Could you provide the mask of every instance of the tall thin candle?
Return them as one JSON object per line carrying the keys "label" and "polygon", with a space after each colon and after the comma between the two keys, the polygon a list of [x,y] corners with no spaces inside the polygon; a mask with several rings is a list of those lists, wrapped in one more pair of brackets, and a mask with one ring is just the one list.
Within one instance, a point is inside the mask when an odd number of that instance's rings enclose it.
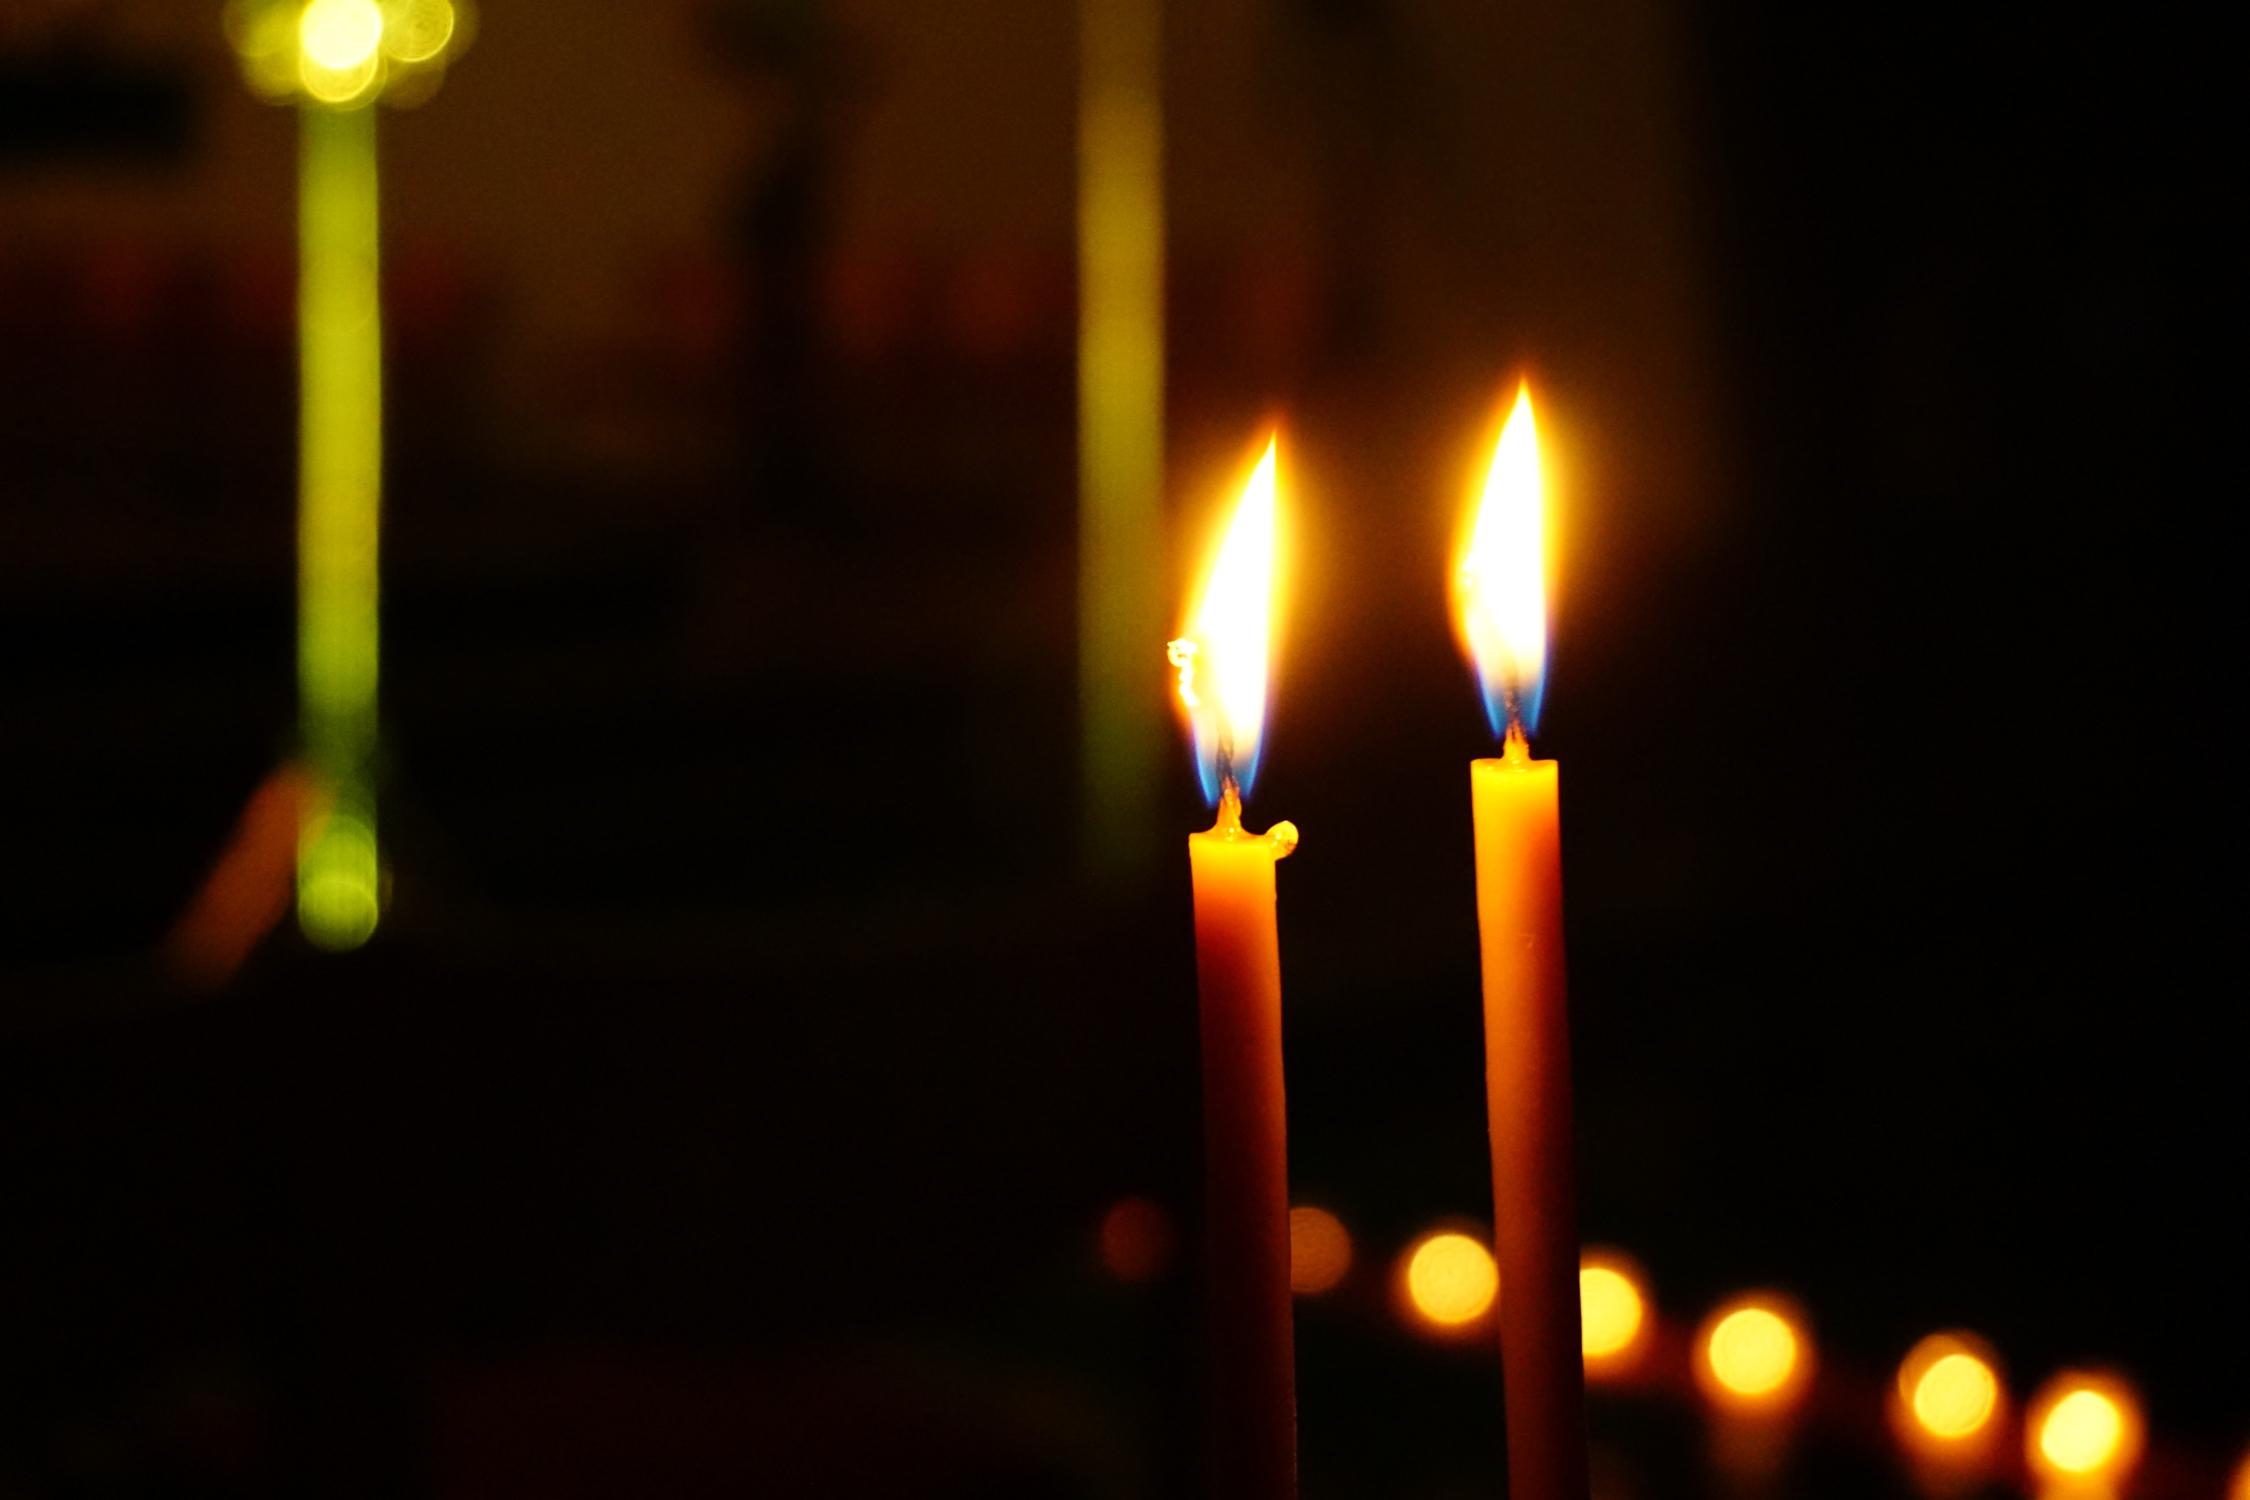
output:
{"label": "tall thin candle", "polygon": [[1274,865],[1294,849],[1298,832],[1286,821],[1257,836],[1242,828],[1241,805],[1258,769],[1267,684],[1276,526],[1276,443],[1269,442],[1237,505],[1188,625],[1169,650],[1193,733],[1200,778],[1218,813],[1213,828],[1188,839],[1193,883],[1203,1068],[1206,1169],[1208,1404],[1211,1494],[1234,1500],[1287,1500],[1295,1494],[1295,1418],[1279,956]]}
{"label": "tall thin candle", "polygon": [[1454,580],[1463,639],[1481,681],[1493,730],[1505,742],[1502,756],[1473,762],[1471,780],[1484,1003],[1488,1103],[1510,1488],[1513,1500],[1584,1500],[1588,1493],[1571,1124],[1572,1105],[1563,949],[1557,763],[1532,760],[1528,748],[1541,700],[1546,642],[1544,501],[1532,407],[1524,389],[1503,428]]}

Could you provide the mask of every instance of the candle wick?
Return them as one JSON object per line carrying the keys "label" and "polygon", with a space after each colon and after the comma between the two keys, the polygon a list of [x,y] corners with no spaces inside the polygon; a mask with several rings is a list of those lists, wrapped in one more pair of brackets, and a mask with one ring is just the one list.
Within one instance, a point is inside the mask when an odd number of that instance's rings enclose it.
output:
{"label": "candle wick", "polygon": [[1238,785],[1230,773],[1223,781],[1221,798],[1210,833],[1228,841],[1258,842],[1269,846],[1276,860],[1288,857],[1298,846],[1301,836],[1295,824],[1286,820],[1276,823],[1263,835],[1250,833],[1242,825],[1242,804]]}
{"label": "candle wick", "polygon": [[1506,733],[1503,750],[1503,761],[1512,766],[1528,765],[1530,758],[1528,740],[1519,717],[1511,714]]}
{"label": "candle wick", "polygon": [[1226,836],[1240,836],[1242,832],[1242,804],[1237,783],[1230,772],[1223,778],[1221,798],[1212,831]]}

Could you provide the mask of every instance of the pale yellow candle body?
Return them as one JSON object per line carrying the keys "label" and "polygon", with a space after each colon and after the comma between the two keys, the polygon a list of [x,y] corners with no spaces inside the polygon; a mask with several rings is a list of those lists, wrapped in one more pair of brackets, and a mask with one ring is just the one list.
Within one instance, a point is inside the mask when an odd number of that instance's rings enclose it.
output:
{"label": "pale yellow candle body", "polygon": [[1296,829],[1285,823],[1260,836],[1241,829],[1239,803],[1230,785],[1215,827],[1188,838],[1194,892],[1203,1069],[1208,1273],[1211,1494],[1234,1500],[1287,1500],[1295,1494],[1295,1423],[1285,1110],[1275,864],[1296,845]]}
{"label": "pale yellow candle body", "polygon": [[1531,760],[1520,735],[1511,735],[1505,757],[1473,762],[1472,780],[1496,1246],[1501,1275],[1499,1322],[1504,1381],[1511,1496],[1516,1500],[1585,1500],[1588,1490],[1571,1119],[1570,1056],[1564,973],[1557,764]]}

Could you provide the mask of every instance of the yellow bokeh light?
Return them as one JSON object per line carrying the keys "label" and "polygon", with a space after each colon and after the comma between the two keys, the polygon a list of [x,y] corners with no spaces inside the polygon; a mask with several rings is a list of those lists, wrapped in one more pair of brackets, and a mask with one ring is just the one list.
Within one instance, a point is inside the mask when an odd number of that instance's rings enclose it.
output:
{"label": "yellow bokeh light", "polygon": [[1796,1336],[1786,1322],[1768,1310],[1752,1308],[1730,1314],[1714,1331],[1708,1345],[1708,1358],[1714,1374],[1722,1384],[1739,1394],[1753,1396],[1768,1394],[1786,1383],[1796,1362]]}
{"label": "yellow bokeh light", "polygon": [[1334,1288],[1350,1270],[1354,1251],[1348,1230],[1333,1213],[1315,1206],[1293,1206],[1289,1218],[1292,1290],[1299,1295],[1318,1295]]}
{"label": "yellow bokeh light", "polygon": [[442,81],[446,60],[462,52],[473,35],[475,11],[469,0],[227,0],[224,12],[225,31],[253,91],[273,103],[308,102],[349,110],[383,98],[407,108],[428,98]]}
{"label": "yellow bokeh light", "polygon": [[299,43],[310,69],[332,75],[349,75],[375,63],[384,35],[384,14],[376,0],[310,0],[298,22]]}
{"label": "yellow bokeh light", "polygon": [[453,38],[457,22],[455,9],[450,0],[393,0],[385,11],[381,42],[383,49],[391,58],[404,63],[420,63],[439,56]]}
{"label": "yellow bokeh light", "polygon": [[2236,1470],[2228,1492],[2228,1500],[2250,1500],[2250,1456],[2246,1456]]}
{"label": "yellow bokeh light", "polygon": [[[381,873],[373,830],[364,818],[341,812],[315,812],[300,833],[297,892],[300,927],[314,945],[330,951],[347,951],[366,943],[376,930],[381,914]],[[329,788],[331,797],[339,790],[352,797],[364,796],[363,788]]]}
{"label": "yellow bokeh light", "polygon": [[1646,1325],[1647,1301],[1638,1270],[1622,1257],[1606,1252],[1591,1252],[1582,1258],[1579,1280],[1583,1353],[1589,1372],[1620,1367],[1636,1352]]}
{"label": "yellow bokeh light", "polygon": [[1535,723],[1547,648],[1546,509],[1537,431],[1527,386],[1518,395],[1497,441],[1473,515],[1454,562],[1453,589],[1460,640],[1481,680],[1496,734],[1515,720],[1528,735]]}
{"label": "yellow bokeh light", "polygon": [[1577,1317],[1579,1321],[1579,1342],[1589,1375],[1623,1369],[1640,1350],[1640,1335],[1647,1325],[1647,1295],[1640,1290],[1640,1275],[1618,1257],[1586,1257],[1577,1270]]}
{"label": "yellow bokeh light", "polygon": [[2027,1456],[2033,1468],[2053,1478],[2072,1479],[2116,1478],[2127,1472],[2138,1458],[2142,1427],[2137,1401],[2124,1383],[2108,1376],[2066,1371],[2049,1381],[2032,1403],[2026,1426]]}
{"label": "yellow bokeh light", "polygon": [[1776,1409],[1792,1402],[1808,1382],[1812,1350],[1801,1317],[1787,1300],[1769,1294],[1753,1294],[1725,1303],[1706,1320],[1696,1340],[1695,1372],[1706,1394],[1718,1403],[1749,1409]]}
{"label": "yellow bokeh light", "polygon": [[2076,1391],[2058,1401],[2038,1430],[2041,1452],[2055,1466],[2069,1473],[2091,1473],[2103,1467],[2115,1453],[2123,1428],[2121,1416],[2114,1402],[2095,1391]]}
{"label": "yellow bokeh light", "polygon": [[1973,1435],[1987,1424],[1997,1403],[1998,1379],[1986,1363],[1966,1350],[1942,1355],[1915,1382],[1909,1404],[1917,1420],[1931,1435],[1952,1440]]}
{"label": "yellow bokeh light", "polygon": [[382,71],[379,57],[371,56],[348,70],[330,70],[320,66],[307,55],[300,59],[297,82],[308,96],[320,103],[335,106],[351,104],[366,98],[373,92]]}
{"label": "yellow bokeh light", "polygon": [[1485,1245],[1466,1234],[1448,1231],[1430,1234],[1415,1244],[1405,1256],[1404,1285],[1411,1307],[1430,1323],[1444,1329],[1460,1328],[1482,1317],[1492,1306],[1499,1291],[1499,1269]]}
{"label": "yellow bokeh light", "polygon": [[1590,1355],[1611,1355],[1630,1344],[1638,1333],[1643,1313],[1639,1292],[1627,1278],[1611,1268],[1585,1268],[1580,1272],[1580,1288],[1584,1352]]}
{"label": "yellow bokeh light", "polygon": [[1966,1332],[1950,1331],[1933,1334],[1919,1341],[1901,1361],[1896,1378],[1896,1399],[1891,1412],[1902,1437],[1933,1455],[1963,1456],[1967,1448],[1985,1446],[1968,1440],[1989,1436],[2005,1399],[1996,1359],[1985,1342]]}
{"label": "yellow bokeh light", "polygon": [[1989,1346],[1974,1334],[1956,1330],[1931,1334],[1915,1344],[1900,1362],[1886,1413],[1901,1444],[1925,1464],[1956,1471],[1987,1466],[2001,1431],[2008,1398],[1997,1358]]}
{"label": "yellow bokeh light", "polygon": [[1277,513],[1277,439],[1269,438],[1240,496],[1180,639],[1171,642],[1170,657],[1178,672],[1178,692],[1193,727],[1198,764],[1207,797],[1216,804],[1224,781],[1232,779],[1246,792],[1256,772],[1266,710],[1275,588]]}
{"label": "yellow bokeh light", "polygon": [[2126,1475],[2139,1459],[2144,1429],[2138,1401],[2127,1383],[2103,1372],[2064,1371],[2051,1378],[2031,1401],[2024,1426],[2026,1458],[2034,1471],[2050,1479],[2067,1482],[2114,1481]]}

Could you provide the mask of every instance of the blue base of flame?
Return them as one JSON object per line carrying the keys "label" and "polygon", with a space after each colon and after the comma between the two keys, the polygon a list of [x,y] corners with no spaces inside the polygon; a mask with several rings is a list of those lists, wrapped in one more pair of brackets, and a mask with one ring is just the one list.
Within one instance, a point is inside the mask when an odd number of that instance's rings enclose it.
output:
{"label": "blue base of flame", "polygon": [[1220,803],[1225,785],[1232,780],[1241,799],[1248,800],[1259,766],[1259,756],[1255,753],[1245,759],[1236,758],[1232,747],[1214,726],[1215,716],[1198,712],[1192,715],[1196,767],[1202,792],[1209,807],[1216,808]]}
{"label": "blue base of flame", "polygon": [[1528,740],[1536,731],[1543,702],[1543,680],[1536,680],[1527,686],[1507,680],[1499,673],[1479,673],[1479,685],[1490,728],[1495,739],[1505,739],[1511,723],[1517,725]]}

